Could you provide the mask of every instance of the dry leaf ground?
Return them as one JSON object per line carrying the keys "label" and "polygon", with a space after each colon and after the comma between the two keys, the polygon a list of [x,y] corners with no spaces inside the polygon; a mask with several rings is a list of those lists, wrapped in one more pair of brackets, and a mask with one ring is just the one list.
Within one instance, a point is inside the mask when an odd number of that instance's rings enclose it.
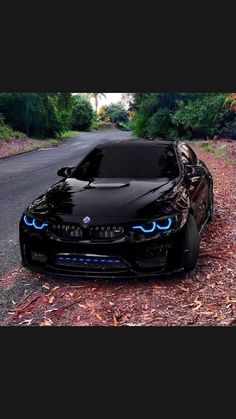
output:
{"label": "dry leaf ground", "polygon": [[214,180],[215,208],[215,214],[213,222],[206,227],[202,240],[199,262],[196,272],[180,279],[175,277],[149,280],[73,280],[55,279],[41,275],[33,274],[22,268],[9,273],[0,282],[0,313],[1,325],[58,326],[62,325],[75,326],[109,326],[132,325],[183,326],[187,325],[216,326],[236,325],[236,202],[235,167],[233,163],[235,150],[229,143],[230,159],[223,159],[218,155],[203,151],[199,142],[195,147],[198,154],[206,163],[213,174]]}

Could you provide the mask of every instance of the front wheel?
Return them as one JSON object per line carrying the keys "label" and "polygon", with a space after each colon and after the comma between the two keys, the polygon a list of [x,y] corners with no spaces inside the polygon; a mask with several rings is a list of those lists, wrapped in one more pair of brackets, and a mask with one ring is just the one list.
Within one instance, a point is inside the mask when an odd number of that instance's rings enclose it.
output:
{"label": "front wheel", "polygon": [[196,267],[199,255],[200,239],[200,234],[197,228],[197,225],[194,216],[191,214],[189,214],[187,222],[183,230],[180,243],[181,247],[182,263],[185,274],[191,271]]}

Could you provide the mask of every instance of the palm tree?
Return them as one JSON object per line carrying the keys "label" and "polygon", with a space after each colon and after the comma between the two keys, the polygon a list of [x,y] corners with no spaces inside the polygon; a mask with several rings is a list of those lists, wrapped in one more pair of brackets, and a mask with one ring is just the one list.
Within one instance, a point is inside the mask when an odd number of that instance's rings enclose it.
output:
{"label": "palm tree", "polygon": [[99,99],[103,96],[105,99],[106,97],[105,93],[90,93],[90,95],[93,99],[94,97],[95,103],[96,113],[98,109],[98,103]]}

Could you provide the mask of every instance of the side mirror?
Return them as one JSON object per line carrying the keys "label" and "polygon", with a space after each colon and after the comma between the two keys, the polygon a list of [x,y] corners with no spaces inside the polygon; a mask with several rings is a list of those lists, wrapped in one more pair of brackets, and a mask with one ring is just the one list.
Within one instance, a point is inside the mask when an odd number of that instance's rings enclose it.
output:
{"label": "side mirror", "polygon": [[64,167],[60,169],[57,171],[57,175],[64,178],[67,178],[71,173],[74,168],[75,167],[68,166],[70,167]]}
{"label": "side mirror", "polygon": [[185,175],[187,179],[190,179],[196,177],[202,177],[207,175],[207,171],[203,166],[197,165],[187,165],[185,168]]}

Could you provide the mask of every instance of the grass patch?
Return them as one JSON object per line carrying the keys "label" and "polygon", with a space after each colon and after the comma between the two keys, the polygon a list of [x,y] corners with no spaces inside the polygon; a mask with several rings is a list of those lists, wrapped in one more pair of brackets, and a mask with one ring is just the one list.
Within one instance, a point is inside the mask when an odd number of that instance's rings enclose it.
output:
{"label": "grass patch", "polygon": [[209,152],[214,154],[219,157],[224,158],[225,158],[229,155],[227,153],[227,148],[224,144],[218,147],[216,147],[212,145],[207,143],[208,144],[202,144],[201,149],[205,152]]}
{"label": "grass patch", "polygon": [[234,166],[236,165],[236,158],[235,160],[236,152],[236,141],[231,142],[223,140],[218,140],[216,141],[211,143],[210,141],[203,141],[205,142],[197,141],[185,141],[197,151],[200,150],[214,155],[221,160],[222,160]]}
{"label": "grass patch", "polygon": [[201,149],[205,152],[213,152],[214,154],[215,148],[210,144],[203,144],[201,147]]}
{"label": "grass patch", "polygon": [[62,140],[70,139],[75,138],[83,134],[83,132],[70,130],[71,131],[67,131],[62,134],[61,137]]}
{"label": "grass patch", "polygon": [[116,127],[121,130],[124,131],[131,131],[131,124],[129,123],[119,123],[115,125],[117,126]]}
{"label": "grass patch", "polygon": [[93,120],[91,126],[91,130],[101,130],[108,129],[112,128],[113,125],[111,123],[107,122],[97,121]]}

